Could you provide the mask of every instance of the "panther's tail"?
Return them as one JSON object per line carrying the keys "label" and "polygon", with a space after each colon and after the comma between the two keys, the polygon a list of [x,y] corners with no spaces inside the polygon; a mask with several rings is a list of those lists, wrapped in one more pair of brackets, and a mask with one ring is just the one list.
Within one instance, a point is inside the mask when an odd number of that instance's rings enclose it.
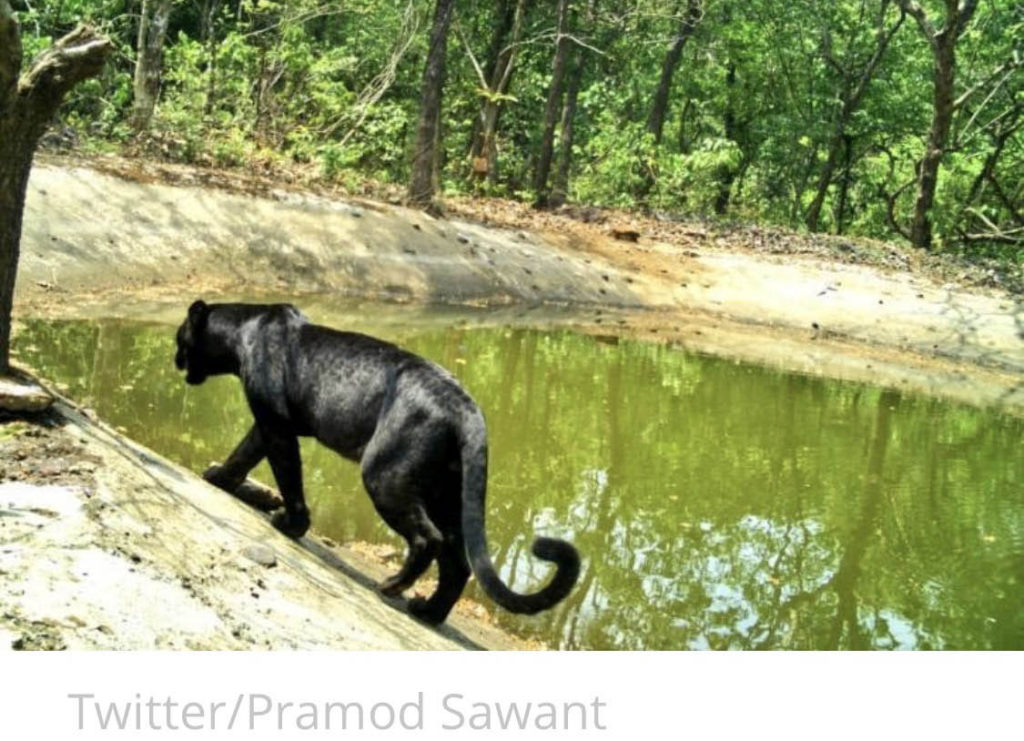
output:
{"label": "panther's tail", "polygon": [[580,572],[580,559],[577,550],[565,540],[543,537],[535,539],[532,549],[533,554],[539,558],[556,563],[557,569],[550,583],[536,593],[523,595],[513,591],[502,581],[495,569],[487,548],[485,524],[485,499],[487,479],[487,455],[486,432],[482,415],[476,407],[466,410],[460,429],[459,439],[462,469],[462,524],[468,557],[474,574],[486,593],[501,606],[514,613],[533,614],[551,607],[564,598],[574,586]]}

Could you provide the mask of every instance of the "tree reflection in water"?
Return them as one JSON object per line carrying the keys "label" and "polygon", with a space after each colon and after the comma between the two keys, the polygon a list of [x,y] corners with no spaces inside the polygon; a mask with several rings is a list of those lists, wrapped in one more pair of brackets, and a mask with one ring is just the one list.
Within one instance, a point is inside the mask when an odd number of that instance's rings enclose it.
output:
{"label": "tree reflection in water", "polygon": [[[527,551],[535,532],[567,536],[586,557],[580,583],[569,601],[531,619],[498,613],[498,619],[513,630],[567,648],[1024,648],[1024,423],[996,413],[855,385],[812,379],[685,353],[660,345],[529,330],[444,328],[415,331],[377,330],[365,317],[356,329],[385,335],[453,370],[481,403],[492,435],[488,533],[502,574],[523,589],[546,578],[546,568]],[[173,328],[103,321],[59,323],[27,322],[15,339],[20,357],[139,440],[196,471],[225,455],[247,426],[248,412],[234,379],[215,379],[200,388],[187,388],[173,367]],[[303,447],[316,529],[338,538],[396,542],[373,511],[360,485],[357,468],[310,442]]]}

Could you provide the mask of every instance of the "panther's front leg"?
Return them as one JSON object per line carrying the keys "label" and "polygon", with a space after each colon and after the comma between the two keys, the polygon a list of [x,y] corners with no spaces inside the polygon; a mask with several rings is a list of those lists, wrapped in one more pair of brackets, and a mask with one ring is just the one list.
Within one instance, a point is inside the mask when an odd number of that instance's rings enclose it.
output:
{"label": "panther's front leg", "polygon": [[203,478],[215,486],[230,493],[235,493],[244,482],[248,474],[266,456],[266,450],[257,425],[254,425],[224,463],[220,465],[213,465],[203,473]]}
{"label": "panther's front leg", "polygon": [[284,508],[273,515],[271,522],[280,531],[292,538],[298,538],[306,533],[310,525],[309,513],[304,500],[302,482],[301,460],[298,439],[295,435],[270,431],[263,427],[260,433],[264,443],[268,460],[284,502]]}

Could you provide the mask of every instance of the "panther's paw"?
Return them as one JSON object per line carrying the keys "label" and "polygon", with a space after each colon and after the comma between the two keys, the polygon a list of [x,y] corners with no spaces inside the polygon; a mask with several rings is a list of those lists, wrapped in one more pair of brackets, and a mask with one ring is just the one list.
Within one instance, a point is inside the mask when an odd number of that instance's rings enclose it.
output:
{"label": "panther's paw", "polygon": [[398,597],[404,590],[404,585],[399,582],[396,575],[388,578],[379,583],[376,587],[376,590],[382,595],[389,597]]}
{"label": "panther's paw", "polygon": [[281,532],[290,537],[296,539],[302,537],[308,530],[310,526],[310,520],[308,514],[304,513],[299,514],[291,513],[283,509],[274,513],[271,518],[271,524]]}
{"label": "panther's paw", "polygon": [[447,615],[447,611],[440,613],[435,606],[428,600],[421,597],[415,597],[408,600],[407,608],[410,615],[415,618],[431,625],[437,625],[443,622]]}
{"label": "panther's paw", "polygon": [[223,466],[218,464],[212,464],[203,472],[202,477],[206,481],[216,487],[231,493],[234,490],[230,487],[230,483],[223,474]]}

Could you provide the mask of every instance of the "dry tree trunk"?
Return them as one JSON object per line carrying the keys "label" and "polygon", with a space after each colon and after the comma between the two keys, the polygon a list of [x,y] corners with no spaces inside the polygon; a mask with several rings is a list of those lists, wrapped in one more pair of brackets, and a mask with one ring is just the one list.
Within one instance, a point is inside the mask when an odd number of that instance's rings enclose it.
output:
{"label": "dry tree trunk", "polygon": [[500,46],[491,67],[491,74],[489,82],[482,79],[486,92],[477,126],[477,135],[474,139],[471,152],[475,170],[482,158],[486,158],[486,177],[491,184],[497,183],[497,132],[499,119],[511,80],[525,17],[527,5],[526,0],[518,0],[512,8],[511,26],[501,36],[496,46]]}
{"label": "dry tree trunk", "polygon": [[543,133],[534,179],[534,188],[536,195],[535,207],[542,208],[547,207],[549,198],[548,183],[553,155],[555,130],[561,110],[569,41],[566,35],[568,16],[569,0],[559,0],[557,15],[556,47],[553,62],[552,79],[545,110]]}
{"label": "dry tree trunk", "polygon": [[67,93],[81,81],[99,74],[112,48],[110,42],[88,26],[81,25],[44,52],[25,75],[21,76],[22,53],[19,28],[8,0],[0,0],[0,374],[9,372],[11,313],[19,255],[23,211],[28,178],[37,144]]}
{"label": "dry tree trunk", "polygon": [[548,205],[553,208],[561,206],[565,203],[568,197],[569,183],[569,176],[575,132],[574,123],[578,102],[579,93],[582,81],[584,65],[584,54],[583,50],[578,50],[576,55],[575,64],[569,75],[568,87],[561,122],[561,132],[559,144],[559,152],[552,190],[548,200]]}
{"label": "dry tree trunk", "polygon": [[148,129],[159,94],[164,42],[172,8],[172,0],[143,0],[137,44],[137,59],[133,83],[134,99],[131,117],[131,124],[134,131],[140,133]]}
{"label": "dry tree trunk", "polygon": [[433,205],[438,180],[441,104],[444,81],[448,34],[454,7],[454,0],[437,0],[435,10],[422,86],[421,108],[412,158],[412,170],[408,194],[410,203],[417,206],[426,207]]}
{"label": "dry tree trunk", "polygon": [[[575,134],[574,124],[588,51],[578,46],[575,55],[575,63],[569,74],[566,98],[562,113],[559,152],[552,190],[549,200],[549,207],[559,207],[567,201],[569,189],[569,174],[572,162],[572,151]],[[582,23],[584,28],[591,29],[596,26],[596,16],[597,0],[588,0]]]}

